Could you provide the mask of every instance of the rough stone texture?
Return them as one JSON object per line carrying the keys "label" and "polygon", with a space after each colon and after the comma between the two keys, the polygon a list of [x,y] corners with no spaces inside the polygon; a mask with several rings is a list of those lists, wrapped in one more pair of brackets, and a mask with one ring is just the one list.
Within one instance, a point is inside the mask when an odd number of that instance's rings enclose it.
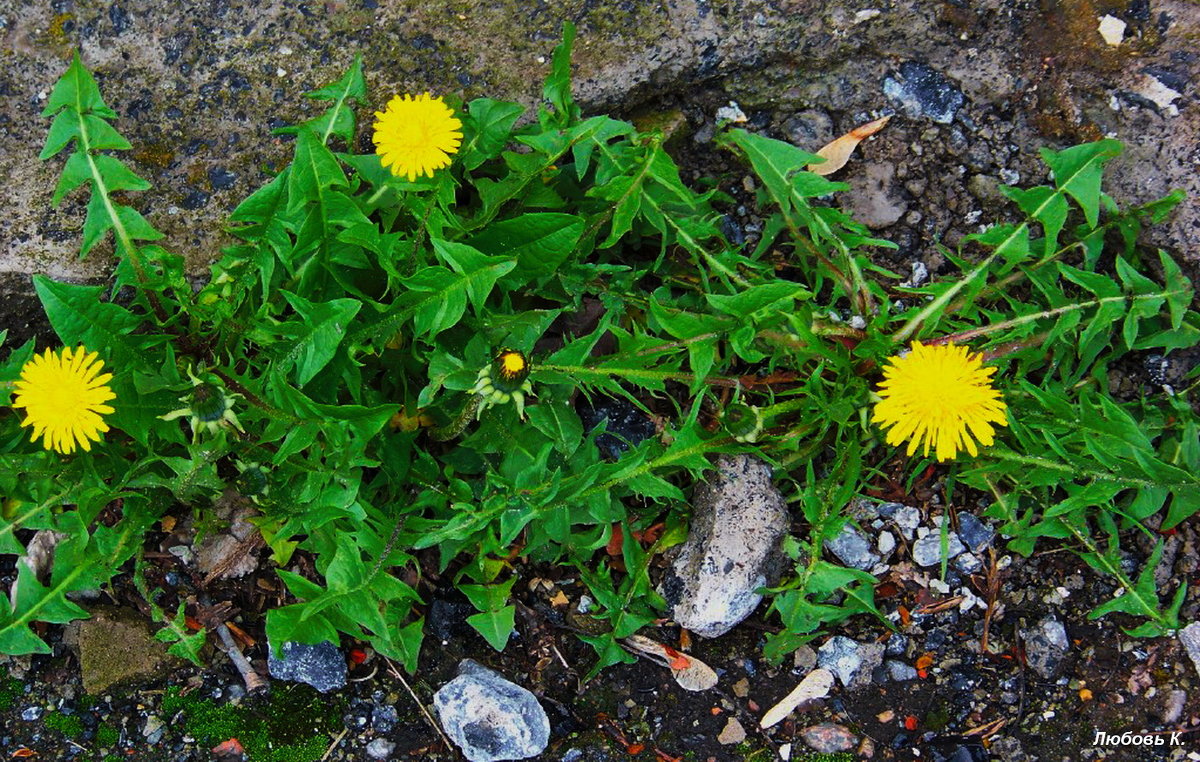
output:
{"label": "rough stone texture", "polygon": [[879,643],[860,643],[844,636],[839,635],[830,638],[818,650],[818,665],[833,673],[844,686],[849,689],[860,688],[870,684],[873,671],[883,662],[884,646]]}
{"label": "rough stone texture", "polygon": [[306,683],[320,692],[324,693],[345,687],[348,673],[345,657],[334,643],[327,641],[312,645],[289,641],[284,643],[280,650],[281,656],[277,659],[273,645],[269,644],[268,668],[272,678]]}
{"label": "rough stone texture", "polygon": [[[1200,60],[1194,53],[1200,7],[1194,0],[1157,0],[1143,19],[1130,12],[1124,43],[1110,48],[1099,35],[1095,3],[945,3],[938,0],[898,0],[866,15],[844,5],[781,0],[626,2],[615,0],[576,0],[558,5],[496,0],[293,3],[282,0],[224,0],[195,4],[0,0],[0,173],[6,178],[0,202],[11,215],[0,234],[0,272],[41,272],[68,278],[102,278],[113,266],[102,250],[84,262],[77,261],[82,191],[53,211],[48,204],[62,161],[37,161],[48,124],[39,114],[72,49],[79,48],[120,117],[118,128],[136,148],[124,156],[155,188],[128,197],[166,235],[165,246],[185,256],[190,272],[201,275],[228,239],[219,232],[229,210],[289,157],[291,144],[270,134],[271,127],[310,116],[322,105],[302,100],[301,93],[335,79],[362,52],[374,108],[395,91],[431,90],[470,99],[484,94],[534,103],[564,18],[579,25],[577,90],[585,109],[631,112],[646,104],[692,106],[696,98],[738,100],[754,128],[799,141],[810,151],[874,113],[916,100],[836,178],[860,186],[887,162],[926,212],[922,220],[886,233],[922,259],[936,260],[935,243],[953,244],[970,212],[998,213],[1009,207],[983,209],[965,193],[965,174],[1013,171],[1030,183],[1047,178],[1035,152],[1042,144],[1058,147],[1110,134],[1127,142],[1129,153],[1111,164],[1108,190],[1123,204],[1143,202],[1178,187],[1200,196],[1195,147],[1200,141],[1200,106],[1194,91]],[[1148,236],[1196,261],[1200,251],[1200,204],[1186,204]]]}
{"label": "rough stone texture", "polygon": [[914,680],[918,678],[918,673],[916,669],[910,665],[899,660],[891,659],[887,659],[884,664],[887,676],[894,681],[901,682]]}
{"label": "rough stone texture", "polygon": [[[943,557],[941,539],[941,532],[935,529],[916,541],[912,548],[912,560],[921,567],[928,567],[940,564]],[[946,559],[952,560],[964,551],[964,546],[955,533],[950,532],[947,537]]]}
{"label": "rough stone texture", "polygon": [[958,536],[970,551],[978,552],[988,547],[992,542],[995,536],[995,532],[976,517],[969,513],[962,512],[958,514],[959,531]]}
{"label": "rough stone texture", "polygon": [[1026,663],[1044,678],[1051,679],[1056,675],[1070,646],[1064,626],[1055,616],[1049,615],[1038,622],[1036,626],[1021,632],[1024,641]]}
{"label": "rough stone texture", "polygon": [[747,735],[745,729],[736,718],[730,717],[717,738],[718,742],[723,745],[729,745],[738,744],[745,740]]}
{"label": "rough stone texture", "polygon": [[846,525],[838,536],[825,542],[825,548],[840,560],[845,565],[861,570],[867,571],[880,561],[880,556],[873,552],[869,541],[851,525]]}
{"label": "rough stone texture", "polygon": [[921,522],[921,514],[919,509],[909,506],[902,506],[893,513],[893,519],[906,539],[911,541],[915,531]]}
{"label": "rough stone texture", "polygon": [[854,747],[856,737],[845,727],[831,723],[823,723],[802,729],[801,735],[805,743],[811,748],[820,753],[830,754],[847,751]]}
{"label": "rough stone texture", "polygon": [[780,553],[779,544],[788,527],[789,517],[783,497],[771,482],[771,470],[764,462],[746,455],[718,458],[718,475],[698,488],[693,499],[693,513],[687,541],[679,547],[659,591],[673,608],[673,617],[678,624],[703,637],[719,637],[750,615],[762,598],[754,590],[774,582],[779,570]]}
{"label": "rough stone texture", "polygon": [[531,692],[472,660],[466,659],[459,666],[459,675],[434,694],[434,708],[445,732],[471,762],[524,759],[540,754],[548,745],[550,729],[548,716]]}
{"label": "rough stone texture", "polygon": [[895,75],[885,78],[882,91],[901,111],[911,118],[925,117],[942,124],[950,124],[964,100],[961,90],[944,75],[921,63],[909,61],[902,63]]}
{"label": "rough stone texture", "polygon": [[391,759],[392,752],[395,748],[395,743],[383,738],[376,738],[367,745],[366,752],[370,759],[384,760]]}
{"label": "rough stone texture", "polygon": [[1200,671],[1200,622],[1192,622],[1178,632],[1178,636],[1193,664],[1199,673]]}
{"label": "rough stone texture", "polygon": [[964,553],[954,558],[954,567],[964,574],[974,574],[980,571],[983,567],[983,563],[979,556],[972,553]]}
{"label": "rough stone texture", "polygon": [[136,680],[150,680],[178,662],[167,654],[167,645],[154,639],[145,619],[134,612],[110,606],[97,605],[90,607],[91,618],[81,621],[78,625],[77,645],[84,689],[90,695],[99,696],[116,684]]}

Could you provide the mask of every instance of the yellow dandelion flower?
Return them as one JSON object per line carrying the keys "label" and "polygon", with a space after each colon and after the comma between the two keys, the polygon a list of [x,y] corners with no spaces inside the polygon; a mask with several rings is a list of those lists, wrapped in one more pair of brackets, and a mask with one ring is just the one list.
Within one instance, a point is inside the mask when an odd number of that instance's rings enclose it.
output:
{"label": "yellow dandelion flower", "polygon": [[416,96],[406,95],[393,97],[383,112],[375,112],[373,142],[384,166],[398,177],[405,177],[411,182],[418,177],[432,176],[434,171],[450,164],[450,156],[458,151],[462,136],[462,123],[440,97],[434,99],[428,92]]}
{"label": "yellow dandelion flower", "polygon": [[103,433],[110,429],[101,416],[113,413],[114,409],[106,403],[116,397],[107,384],[113,377],[110,373],[101,374],[103,363],[96,352],[89,353],[82,345],[74,349],[67,347],[59,354],[47,349],[43,355],[36,355],[22,367],[20,378],[15,385],[14,408],[24,408],[27,415],[21,426],[33,426],[31,442],[42,436],[43,447],[67,454],[74,452],[76,445],[89,452],[93,441],[101,441]]}
{"label": "yellow dandelion flower", "polygon": [[967,347],[950,344],[927,346],[915,341],[908,355],[889,358],[879,390],[882,400],[875,406],[873,420],[889,430],[886,439],[889,445],[898,445],[908,439],[907,454],[912,456],[920,445],[924,456],[933,448],[939,462],[954,458],[962,448],[972,456],[979,454],[975,439],[985,446],[994,442],[995,425],[1006,426],[1005,404],[992,384],[993,367],[983,367],[981,354],[970,354]]}

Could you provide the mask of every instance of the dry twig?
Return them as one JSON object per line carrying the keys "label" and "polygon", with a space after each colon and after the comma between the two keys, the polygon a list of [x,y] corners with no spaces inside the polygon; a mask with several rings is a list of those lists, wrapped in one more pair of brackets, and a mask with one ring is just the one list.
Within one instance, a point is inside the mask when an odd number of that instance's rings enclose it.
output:
{"label": "dry twig", "polygon": [[320,759],[319,762],[326,762],[332,754],[335,749],[349,732],[349,728],[344,728],[334,739],[324,754]]}
{"label": "dry twig", "polygon": [[425,707],[391,659],[384,657],[387,661],[389,673],[400,681],[409,694],[420,711],[429,724],[437,733],[443,741],[448,749],[453,750],[456,748],[442,730],[440,726],[431,716]]}

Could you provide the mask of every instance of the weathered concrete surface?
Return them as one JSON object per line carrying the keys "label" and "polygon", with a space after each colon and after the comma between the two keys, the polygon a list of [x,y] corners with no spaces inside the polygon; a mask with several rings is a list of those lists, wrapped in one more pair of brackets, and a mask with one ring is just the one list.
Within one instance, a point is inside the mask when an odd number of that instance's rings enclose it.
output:
{"label": "weathered concrete surface", "polygon": [[[0,272],[43,272],[69,278],[101,278],[113,264],[102,248],[85,263],[76,257],[83,210],[79,191],[54,211],[48,202],[63,160],[37,161],[48,124],[39,114],[51,87],[77,45],[121,118],[117,126],[136,148],[126,158],[155,188],[130,198],[167,236],[164,244],[186,257],[190,271],[202,275],[228,239],[220,230],[229,210],[270,176],[291,151],[270,129],[315,113],[301,93],[338,77],[358,51],[364,56],[373,105],[397,91],[429,90],[470,98],[485,94],[534,103],[563,19],[579,24],[577,91],[587,110],[681,107],[701,144],[711,133],[714,107],[734,98],[749,115],[751,127],[811,149],[881,110],[901,108],[884,94],[884,82],[913,61],[943,76],[966,97],[951,124],[907,113],[897,118],[837,177],[853,184],[879,178],[884,163],[896,166],[882,193],[905,215],[878,231],[937,272],[936,240],[950,243],[998,214],[996,202],[973,197],[968,189],[1001,182],[1036,182],[1046,179],[1035,152],[1109,134],[1128,142],[1131,151],[1113,166],[1110,192],[1124,203],[1144,201],[1181,186],[1200,198],[1200,110],[1196,95],[1200,6],[1190,0],[986,0],[965,4],[920,0],[830,4],[797,0],[572,0],[556,3],[515,0],[331,0],[327,2],[216,0],[200,4],[95,0],[0,0],[0,202],[7,218],[0,230]],[[1200,204],[1183,207],[1151,240],[1200,259]],[[1121,47],[1107,47],[1095,29],[1104,13],[1119,15],[1130,25]],[[21,299],[24,277],[0,297]],[[360,130],[359,150],[370,147],[365,128]]]}

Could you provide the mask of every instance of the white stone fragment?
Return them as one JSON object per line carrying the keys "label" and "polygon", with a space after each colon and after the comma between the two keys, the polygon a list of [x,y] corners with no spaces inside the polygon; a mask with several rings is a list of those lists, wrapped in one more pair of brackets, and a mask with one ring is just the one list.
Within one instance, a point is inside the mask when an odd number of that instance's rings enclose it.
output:
{"label": "white stone fragment", "polygon": [[1123,41],[1127,25],[1123,20],[1111,15],[1105,15],[1099,19],[1098,31],[1109,46],[1119,46]]}

